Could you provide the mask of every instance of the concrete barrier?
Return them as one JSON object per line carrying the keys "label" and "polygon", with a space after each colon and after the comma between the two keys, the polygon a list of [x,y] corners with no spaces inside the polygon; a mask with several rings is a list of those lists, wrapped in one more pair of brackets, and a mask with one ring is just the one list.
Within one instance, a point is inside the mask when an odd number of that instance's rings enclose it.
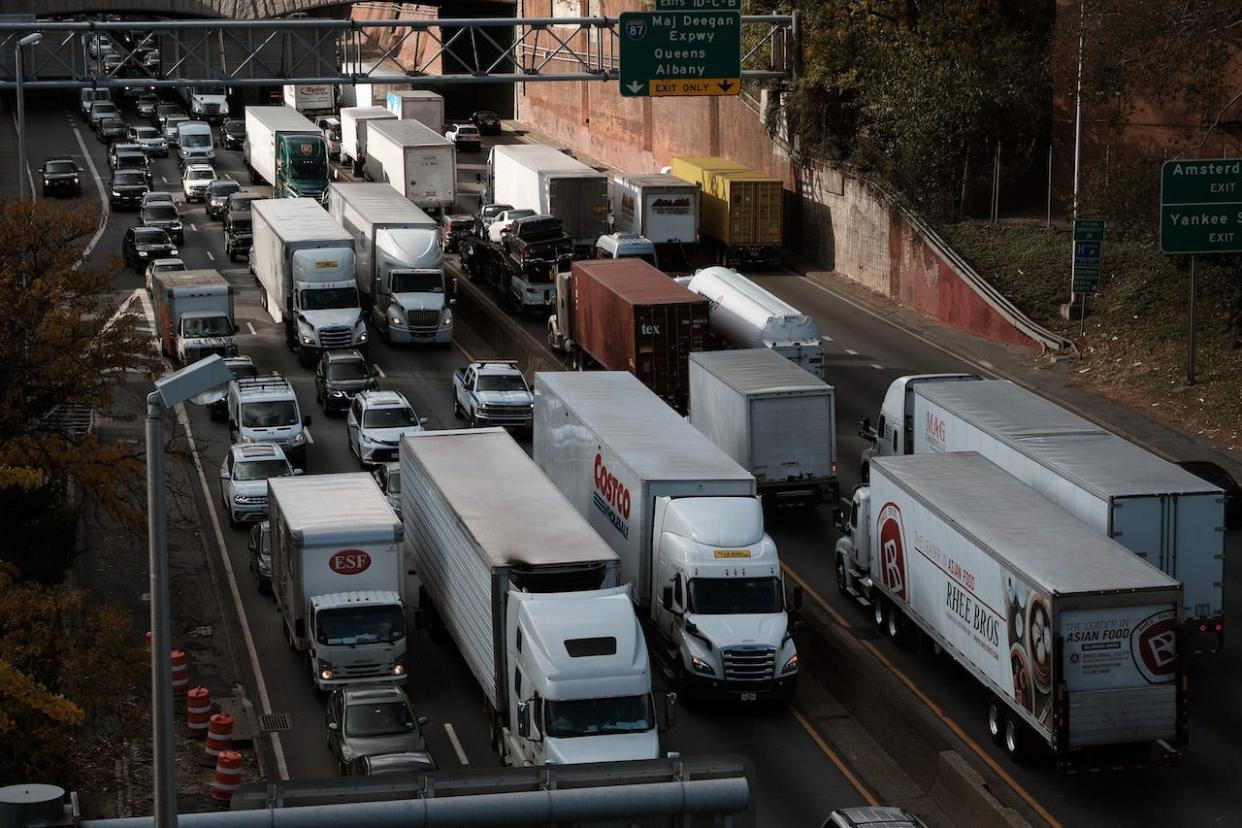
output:
{"label": "concrete barrier", "polygon": [[485,288],[472,282],[460,273],[457,279],[457,303],[454,309],[454,315],[495,350],[497,356],[516,359],[522,372],[529,378],[534,371],[545,370],[563,370],[564,366],[545,348],[539,343],[512,317],[496,305],[485,292]]}

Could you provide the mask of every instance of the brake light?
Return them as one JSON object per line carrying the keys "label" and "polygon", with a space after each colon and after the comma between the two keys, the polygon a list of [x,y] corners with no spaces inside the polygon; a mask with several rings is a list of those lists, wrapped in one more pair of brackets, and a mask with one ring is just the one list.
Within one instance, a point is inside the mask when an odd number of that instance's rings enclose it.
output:
{"label": "brake light", "polygon": [[1207,625],[1205,624],[1201,624],[1199,628],[1200,632],[1206,632],[1207,630]]}
{"label": "brake light", "polygon": [[1215,628],[1214,628],[1216,632],[1221,632],[1223,629],[1223,623],[1219,622],[1215,624]]}

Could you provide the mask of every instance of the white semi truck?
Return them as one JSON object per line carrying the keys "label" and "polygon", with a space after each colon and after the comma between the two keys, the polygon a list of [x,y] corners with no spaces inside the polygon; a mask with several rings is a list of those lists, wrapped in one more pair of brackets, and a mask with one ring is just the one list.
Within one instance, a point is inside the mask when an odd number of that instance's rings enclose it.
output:
{"label": "white semi truck", "polygon": [[399,194],[435,217],[453,210],[457,194],[456,147],[439,133],[416,120],[373,120],[367,126],[366,176],[373,181],[386,183]]}
{"label": "white semi truck", "polygon": [[349,166],[355,176],[361,175],[365,167],[367,151],[367,129],[369,124],[377,120],[394,120],[398,117],[382,106],[366,105],[345,107],[340,110],[341,134],[340,163]]}
{"label": "white semi truck", "polygon": [[861,435],[874,442],[863,458],[951,451],[977,451],[1058,504],[1183,584],[1184,645],[1189,649],[1215,651],[1224,643],[1225,498],[1221,489],[1044,398],[1006,380],[982,380],[971,375],[915,375],[896,379],[887,390],[875,428],[866,420]]}
{"label": "white semi truck", "polygon": [[645,617],[675,680],[691,692],[743,701],[793,697],[798,675],[798,657],[787,612],[784,584],[776,546],[766,532],[754,477],[715,446],[628,372],[542,372],[535,374],[534,457],[539,466],[620,557],[640,617]]}
{"label": "white semi truck", "polygon": [[1177,632],[1183,599],[1181,585],[975,452],[874,459],[869,484],[855,490],[848,515],[838,512],[842,534],[835,551],[838,588],[872,607],[876,628],[899,644],[911,643],[916,630],[949,656],[987,690],[986,715],[990,735],[1016,760],[1027,759],[1038,744],[1051,751],[1060,770],[1105,761],[1174,764],[1188,731],[1186,685]]}
{"label": "white semi truck", "polygon": [[566,232],[572,239],[576,253],[589,254],[599,237],[608,233],[608,179],[606,175],[552,147],[536,144],[517,144],[493,146],[488,159],[488,202],[508,204],[518,209],[528,209],[560,219]]}
{"label": "white semi truck", "polygon": [[381,336],[393,343],[432,343],[446,345],[452,341],[451,284],[445,275],[436,222],[420,209],[389,187],[376,183],[332,183],[327,198],[328,213],[353,236],[356,255],[356,279],[364,311],[370,313],[371,323]]}
{"label": "white semi truck", "polygon": [[755,476],[760,495],[769,503],[815,504],[825,499],[835,504],[838,494],[835,403],[835,388],[772,350],[760,348],[691,353],[689,360],[689,421],[720,449]]}
{"label": "white semi truck", "polygon": [[404,611],[403,528],[372,477],[364,472],[277,478],[268,479],[269,520],[271,528],[272,590],[283,619],[284,635],[295,650],[306,654],[314,684],[320,692],[345,684],[405,682],[409,666]]}
{"label": "white semi truck", "polygon": [[311,365],[323,350],[366,347],[368,335],[359,304],[356,282],[355,256],[352,236],[315,201],[305,198],[256,200],[252,206],[253,245],[252,260],[255,277],[261,289],[261,301],[275,322],[284,323],[287,343],[305,365]]}
{"label": "white semi truck", "polygon": [[651,759],[660,753],[647,649],[621,574],[621,562],[502,428],[426,432],[401,439],[401,508],[409,559],[419,581],[419,608],[434,629],[446,628],[483,691],[488,706],[493,744],[503,761],[512,766]]}
{"label": "white semi truck", "polygon": [[244,162],[252,185],[264,180],[272,186],[274,198],[301,197],[319,200],[326,188],[328,177],[327,147],[322,131],[297,110],[284,106],[248,106],[245,113],[246,135],[243,151]]}

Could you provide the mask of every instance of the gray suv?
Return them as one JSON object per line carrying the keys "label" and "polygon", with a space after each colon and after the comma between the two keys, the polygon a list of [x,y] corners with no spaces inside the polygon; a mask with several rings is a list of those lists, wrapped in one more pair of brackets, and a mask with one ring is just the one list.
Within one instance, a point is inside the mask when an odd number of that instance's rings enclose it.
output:
{"label": "gray suv", "polygon": [[337,760],[340,774],[345,776],[358,759],[369,756],[416,753],[425,756],[428,766],[432,763],[420,728],[428,722],[427,717],[417,717],[404,691],[397,686],[346,686],[334,690],[328,701],[326,715],[327,742]]}

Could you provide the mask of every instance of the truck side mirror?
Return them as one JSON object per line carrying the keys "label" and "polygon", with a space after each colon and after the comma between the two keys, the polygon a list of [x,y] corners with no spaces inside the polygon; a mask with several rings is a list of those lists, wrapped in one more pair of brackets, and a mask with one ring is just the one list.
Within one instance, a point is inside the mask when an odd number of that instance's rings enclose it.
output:
{"label": "truck side mirror", "polygon": [[458,290],[458,281],[457,277],[453,277],[450,284],[450,293],[456,294]]}
{"label": "truck side mirror", "polygon": [[426,716],[420,716],[417,718],[417,722],[420,727],[425,726],[430,722],[430,717]]}
{"label": "truck side mirror", "polygon": [[793,599],[793,607],[796,612],[802,609],[804,598],[804,592],[802,586],[794,586],[792,597]]}
{"label": "truck side mirror", "polygon": [[517,727],[519,738],[529,738],[529,702],[521,702],[518,706]]}
{"label": "truck side mirror", "polygon": [[222,468],[220,471],[220,479],[230,479],[231,476],[229,470]]}
{"label": "truck side mirror", "polygon": [[302,422],[303,427],[310,427],[312,424],[312,417],[308,414],[303,417]]}
{"label": "truck side mirror", "polygon": [[668,691],[664,697],[664,725],[661,732],[669,730],[675,725],[677,716],[677,692]]}
{"label": "truck side mirror", "polygon": [[834,506],[832,512],[832,520],[835,527],[844,532],[846,529],[843,522],[844,516],[844,510],[839,506]]}
{"label": "truck side mirror", "polygon": [[304,470],[299,468],[294,467],[292,471],[293,476],[299,476],[304,474]]}
{"label": "truck side mirror", "polygon": [[429,421],[427,417],[421,417],[420,416],[419,421],[420,426],[426,426],[428,422]]}
{"label": "truck side mirror", "polygon": [[865,418],[860,421],[860,429],[858,433],[860,437],[869,442],[875,442],[876,438],[870,419],[871,418]]}
{"label": "truck side mirror", "polygon": [[671,585],[667,585],[663,587],[661,594],[661,606],[667,611],[671,611],[673,590]]}

